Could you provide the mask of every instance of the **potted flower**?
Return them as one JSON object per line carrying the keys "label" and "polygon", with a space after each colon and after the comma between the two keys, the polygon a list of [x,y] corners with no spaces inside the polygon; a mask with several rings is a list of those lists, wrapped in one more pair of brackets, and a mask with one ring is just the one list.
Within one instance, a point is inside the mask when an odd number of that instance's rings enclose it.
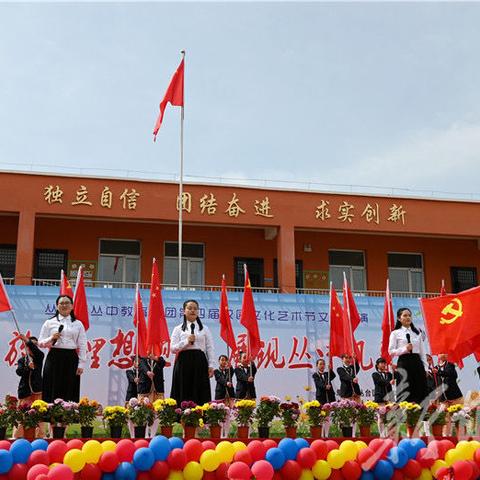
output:
{"label": "potted flower", "polygon": [[254,412],[255,411],[256,403],[254,400],[246,399],[242,399],[236,401],[234,405],[234,413],[238,427],[238,438],[244,439],[248,438],[248,433],[249,427],[252,421]]}
{"label": "potted flower", "polygon": [[161,430],[162,435],[167,437],[171,437],[173,433],[173,426],[178,420],[178,414],[176,410],[177,404],[176,400],[172,398],[168,398],[164,399],[160,399],[156,400],[153,404]]}
{"label": "potted flower", "polygon": [[358,404],[358,416],[357,421],[359,425],[360,431],[360,436],[365,437],[369,437],[371,430],[371,425],[375,422],[377,418],[377,414],[379,406],[378,403],[371,401],[366,401],[366,402]]}
{"label": "potted flower", "polygon": [[35,438],[35,430],[44,419],[48,411],[48,404],[41,400],[36,400],[32,403],[22,403],[17,405],[17,409],[15,421],[23,427],[25,439],[32,440]]}
{"label": "potted flower", "polygon": [[303,404],[303,408],[307,416],[310,427],[310,433],[312,438],[320,438],[321,434],[322,426],[328,417],[327,416],[327,412],[323,409],[321,404],[316,400],[312,400],[314,401],[307,402]]}
{"label": "potted flower", "polygon": [[89,400],[88,397],[82,397],[79,402],[77,408],[77,414],[78,422],[81,426],[81,438],[91,438],[93,435],[93,427],[96,417],[101,414],[102,408],[100,404],[95,400]]}
{"label": "potted flower", "polygon": [[147,425],[150,426],[153,424],[155,414],[153,407],[148,398],[143,398],[139,399],[132,397],[127,404],[127,417],[134,427],[134,438],[145,438]]}
{"label": "potted flower", "polygon": [[404,401],[399,403],[399,408],[402,410],[407,428],[407,433],[409,437],[413,437],[415,429],[419,421],[422,412],[422,408],[419,404],[412,402],[408,402]]}
{"label": "potted flower", "polygon": [[110,429],[110,438],[120,438],[122,435],[122,430],[127,421],[128,415],[127,409],[125,407],[117,406],[107,406],[103,411],[103,419],[108,425]]}
{"label": "potted flower", "polygon": [[342,435],[345,437],[352,437],[353,433],[353,429],[352,425],[357,421],[359,403],[351,400],[342,399],[342,400],[330,403],[330,416],[333,424],[342,430]]}
{"label": "potted flower", "polygon": [[230,410],[224,403],[212,401],[203,405],[203,419],[205,424],[209,426],[210,430],[210,434],[211,438],[221,438],[221,424],[225,423]]}
{"label": "potted flower", "polygon": [[258,432],[260,438],[269,438],[269,433],[270,425],[273,420],[279,413],[279,408],[281,401],[278,397],[274,396],[264,396],[260,398],[260,402],[257,407],[254,415],[258,423]]}
{"label": "potted flower", "polygon": [[379,429],[380,437],[384,438],[387,437],[398,437],[398,425],[403,422],[403,414],[395,403],[388,403],[383,405],[379,405],[377,412],[379,420]]}
{"label": "potted flower", "polygon": [[182,401],[179,409],[177,410],[180,416],[180,419],[184,429],[184,438],[187,439],[194,438],[196,428],[203,425],[203,410],[201,406],[197,406],[194,402],[190,401]]}
{"label": "potted flower", "polygon": [[45,415],[52,427],[52,437],[57,439],[64,438],[67,425],[76,421],[77,413],[77,404],[73,402],[68,402],[58,398],[53,403],[49,403],[47,411]]}
{"label": "potted flower", "polygon": [[299,404],[295,402],[290,401],[286,401],[281,403],[279,407],[279,413],[283,423],[286,432],[286,436],[290,438],[295,438],[297,430],[297,422],[300,415]]}
{"label": "potted flower", "polygon": [[6,432],[8,428],[12,426],[16,423],[17,403],[17,399],[8,395],[7,394],[5,404],[0,405],[0,440],[4,440],[6,436]]}
{"label": "potted flower", "polygon": [[426,415],[426,419],[429,423],[432,435],[436,437],[442,436],[443,428],[447,421],[447,413],[444,404],[431,404],[427,409]]}
{"label": "potted flower", "polygon": [[466,432],[466,427],[468,423],[471,419],[470,411],[469,407],[459,404],[450,405],[447,409],[449,415],[452,422],[455,424],[457,437],[465,436]]}

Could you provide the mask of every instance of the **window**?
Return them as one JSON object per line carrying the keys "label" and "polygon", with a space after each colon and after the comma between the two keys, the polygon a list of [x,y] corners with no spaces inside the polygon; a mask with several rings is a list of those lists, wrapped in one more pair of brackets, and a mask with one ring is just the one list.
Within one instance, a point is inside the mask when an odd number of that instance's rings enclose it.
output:
{"label": "window", "polygon": [[451,267],[451,271],[452,287],[453,293],[457,293],[474,287],[478,285],[477,280],[477,269],[474,267]]}
{"label": "window", "polygon": [[236,257],[234,260],[234,278],[235,286],[244,287],[245,281],[244,268],[244,264],[246,264],[252,289],[254,290],[254,287],[264,287],[264,262],[263,258],[244,258]]}
{"label": "window", "polygon": [[35,256],[34,277],[38,279],[44,279],[59,280],[60,278],[62,269],[66,271],[68,254],[67,250],[36,249]]}
{"label": "window", "polygon": [[15,274],[16,258],[16,245],[0,245],[0,271],[1,275],[5,278],[14,278]]}
{"label": "window", "polygon": [[135,283],[140,281],[140,261],[141,255],[140,242],[134,240],[102,239],[100,242],[100,249],[98,273],[98,277],[99,281],[116,283],[119,286],[125,283]]}
{"label": "window", "polygon": [[364,253],[363,251],[329,250],[329,267],[330,281],[332,281],[335,289],[342,289],[343,285],[343,274],[345,273],[348,282],[352,290],[361,291],[366,291],[366,275]]}
{"label": "window", "polygon": [[424,292],[424,283],[423,260],[422,255],[413,253],[388,253],[388,273],[391,292]]}
{"label": "window", "polygon": [[[296,287],[298,289],[303,288],[303,260],[295,260],[295,265]],[[273,284],[274,288],[279,288],[278,281],[278,266],[277,259],[273,259]]]}
{"label": "window", "polygon": [[[204,284],[204,244],[196,243],[182,243],[182,286],[200,286]],[[164,268],[163,283],[167,285],[178,285],[178,242],[165,242],[164,251]]]}

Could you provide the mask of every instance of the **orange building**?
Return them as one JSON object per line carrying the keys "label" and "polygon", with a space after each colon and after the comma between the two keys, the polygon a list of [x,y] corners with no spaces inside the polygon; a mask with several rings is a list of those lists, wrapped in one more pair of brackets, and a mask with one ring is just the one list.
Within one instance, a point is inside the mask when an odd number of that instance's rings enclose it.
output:
{"label": "orange building", "polygon": [[253,287],[279,292],[314,291],[328,288],[329,280],[340,287],[344,270],[356,291],[384,291],[387,274],[394,292],[438,292],[443,278],[448,291],[459,291],[477,284],[477,269],[480,264],[480,205],[475,202],[435,200],[366,195],[355,195],[197,184],[185,184],[182,202],[178,201],[178,187],[175,183],[37,174],[0,173],[0,271],[6,280],[21,285],[57,280],[62,267],[73,277],[79,264],[84,264],[88,278],[95,285],[122,286],[149,281],[152,256],[157,258],[164,285],[176,285],[178,273],[178,209],[181,202],[184,221],[182,274],[184,286],[218,285],[224,272],[228,285],[243,286],[243,263],[247,263]]}

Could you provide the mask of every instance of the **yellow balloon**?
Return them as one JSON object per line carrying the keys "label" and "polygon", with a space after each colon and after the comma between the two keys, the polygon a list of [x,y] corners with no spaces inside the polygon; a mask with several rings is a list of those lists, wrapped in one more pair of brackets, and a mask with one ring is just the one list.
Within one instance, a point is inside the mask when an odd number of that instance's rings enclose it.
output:
{"label": "yellow balloon", "polygon": [[461,455],[463,460],[473,460],[474,455],[475,451],[476,448],[469,443],[465,441],[462,441],[457,444],[456,449],[457,450],[459,451]]}
{"label": "yellow balloon", "polygon": [[464,460],[464,456],[462,451],[459,449],[455,448],[450,450],[445,454],[445,461],[448,466],[450,466],[457,461],[462,460]]}
{"label": "yellow balloon", "polygon": [[82,452],[84,455],[86,463],[97,464],[103,452],[102,445],[96,440],[89,440],[82,446]]}
{"label": "yellow balloon", "polygon": [[337,449],[334,449],[329,452],[327,456],[327,461],[331,468],[335,469],[339,469],[343,467],[346,461],[345,453]]}
{"label": "yellow balloon", "polygon": [[106,440],[102,442],[101,445],[103,452],[110,451],[115,451],[116,449],[116,444],[114,441],[110,440]]}
{"label": "yellow balloon", "polygon": [[74,449],[67,451],[62,462],[66,465],[69,466],[74,473],[76,473],[83,469],[85,465],[86,461],[85,462],[85,457],[81,450],[77,449]]}
{"label": "yellow balloon", "polygon": [[222,441],[217,444],[215,451],[217,452],[217,453],[220,459],[220,463],[227,462],[229,462],[228,463],[232,461],[235,453],[235,449],[231,442],[226,441]]}
{"label": "yellow balloon", "polygon": [[472,440],[469,442],[472,447],[473,445],[473,447],[475,450],[479,448],[480,446],[480,442],[476,440]]}
{"label": "yellow balloon", "polygon": [[179,471],[171,470],[168,475],[167,480],[184,480],[185,477],[184,476],[182,472],[183,471]]}
{"label": "yellow balloon", "polygon": [[327,461],[323,460],[318,460],[314,465],[312,469],[312,472],[316,480],[326,480],[330,477],[332,469],[331,468]]}
{"label": "yellow balloon", "polygon": [[431,471],[429,469],[425,468],[426,469],[422,469],[422,471],[420,475],[416,480],[432,480],[433,478]]}
{"label": "yellow balloon", "polygon": [[447,463],[443,460],[440,459],[436,460],[430,469],[431,472],[433,476],[436,476],[437,471],[441,468],[444,467],[448,467]]}
{"label": "yellow balloon", "polygon": [[358,452],[369,446],[363,441],[359,440],[358,440],[354,442]]}
{"label": "yellow balloon", "polygon": [[311,470],[305,469],[303,469],[300,478],[299,476],[299,480],[314,480],[314,476]]}
{"label": "yellow balloon", "polygon": [[241,441],[234,441],[232,445],[234,448],[235,453],[242,450],[246,449],[247,447],[245,443]]}
{"label": "yellow balloon", "polygon": [[357,447],[353,441],[351,440],[346,440],[344,441],[343,441],[339,448],[340,452],[342,452],[345,458],[345,461],[351,461],[355,460],[358,452]]}
{"label": "yellow balloon", "polygon": [[193,461],[189,461],[186,465],[183,470],[183,475],[185,479],[186,480],[200,480],[203,476],[203,470],[201,466],[198,462]]}
{"label": "yellow balloon", "polygon": [[221,463],[220,458],[217,452],[213,450],[206,450],[201,454],[200,459],[200,464],[203,469],[208,472],[212,472],[216,470]]}

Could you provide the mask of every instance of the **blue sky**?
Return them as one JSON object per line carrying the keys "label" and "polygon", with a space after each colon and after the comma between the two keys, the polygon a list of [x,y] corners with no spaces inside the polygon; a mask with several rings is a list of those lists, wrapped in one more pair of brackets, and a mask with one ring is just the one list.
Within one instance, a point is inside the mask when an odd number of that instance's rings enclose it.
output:
{"label": "blue sky", "polygon": [[[88,173],[173,178],[178,172],[179,144],[179,109],[169,106],[156,145],[151,133],[165,89],[179,62],[181,49],[186,49],[185,173],[201,181],[200,176],[381,186],[430,191],[447,191],[479,194],[480,151],[480,4],[474,3],[179,3],[106,3],[0,4],[0,168],[68,171],[68,167]],[[355,190],[376,192],[373,188]]]}

